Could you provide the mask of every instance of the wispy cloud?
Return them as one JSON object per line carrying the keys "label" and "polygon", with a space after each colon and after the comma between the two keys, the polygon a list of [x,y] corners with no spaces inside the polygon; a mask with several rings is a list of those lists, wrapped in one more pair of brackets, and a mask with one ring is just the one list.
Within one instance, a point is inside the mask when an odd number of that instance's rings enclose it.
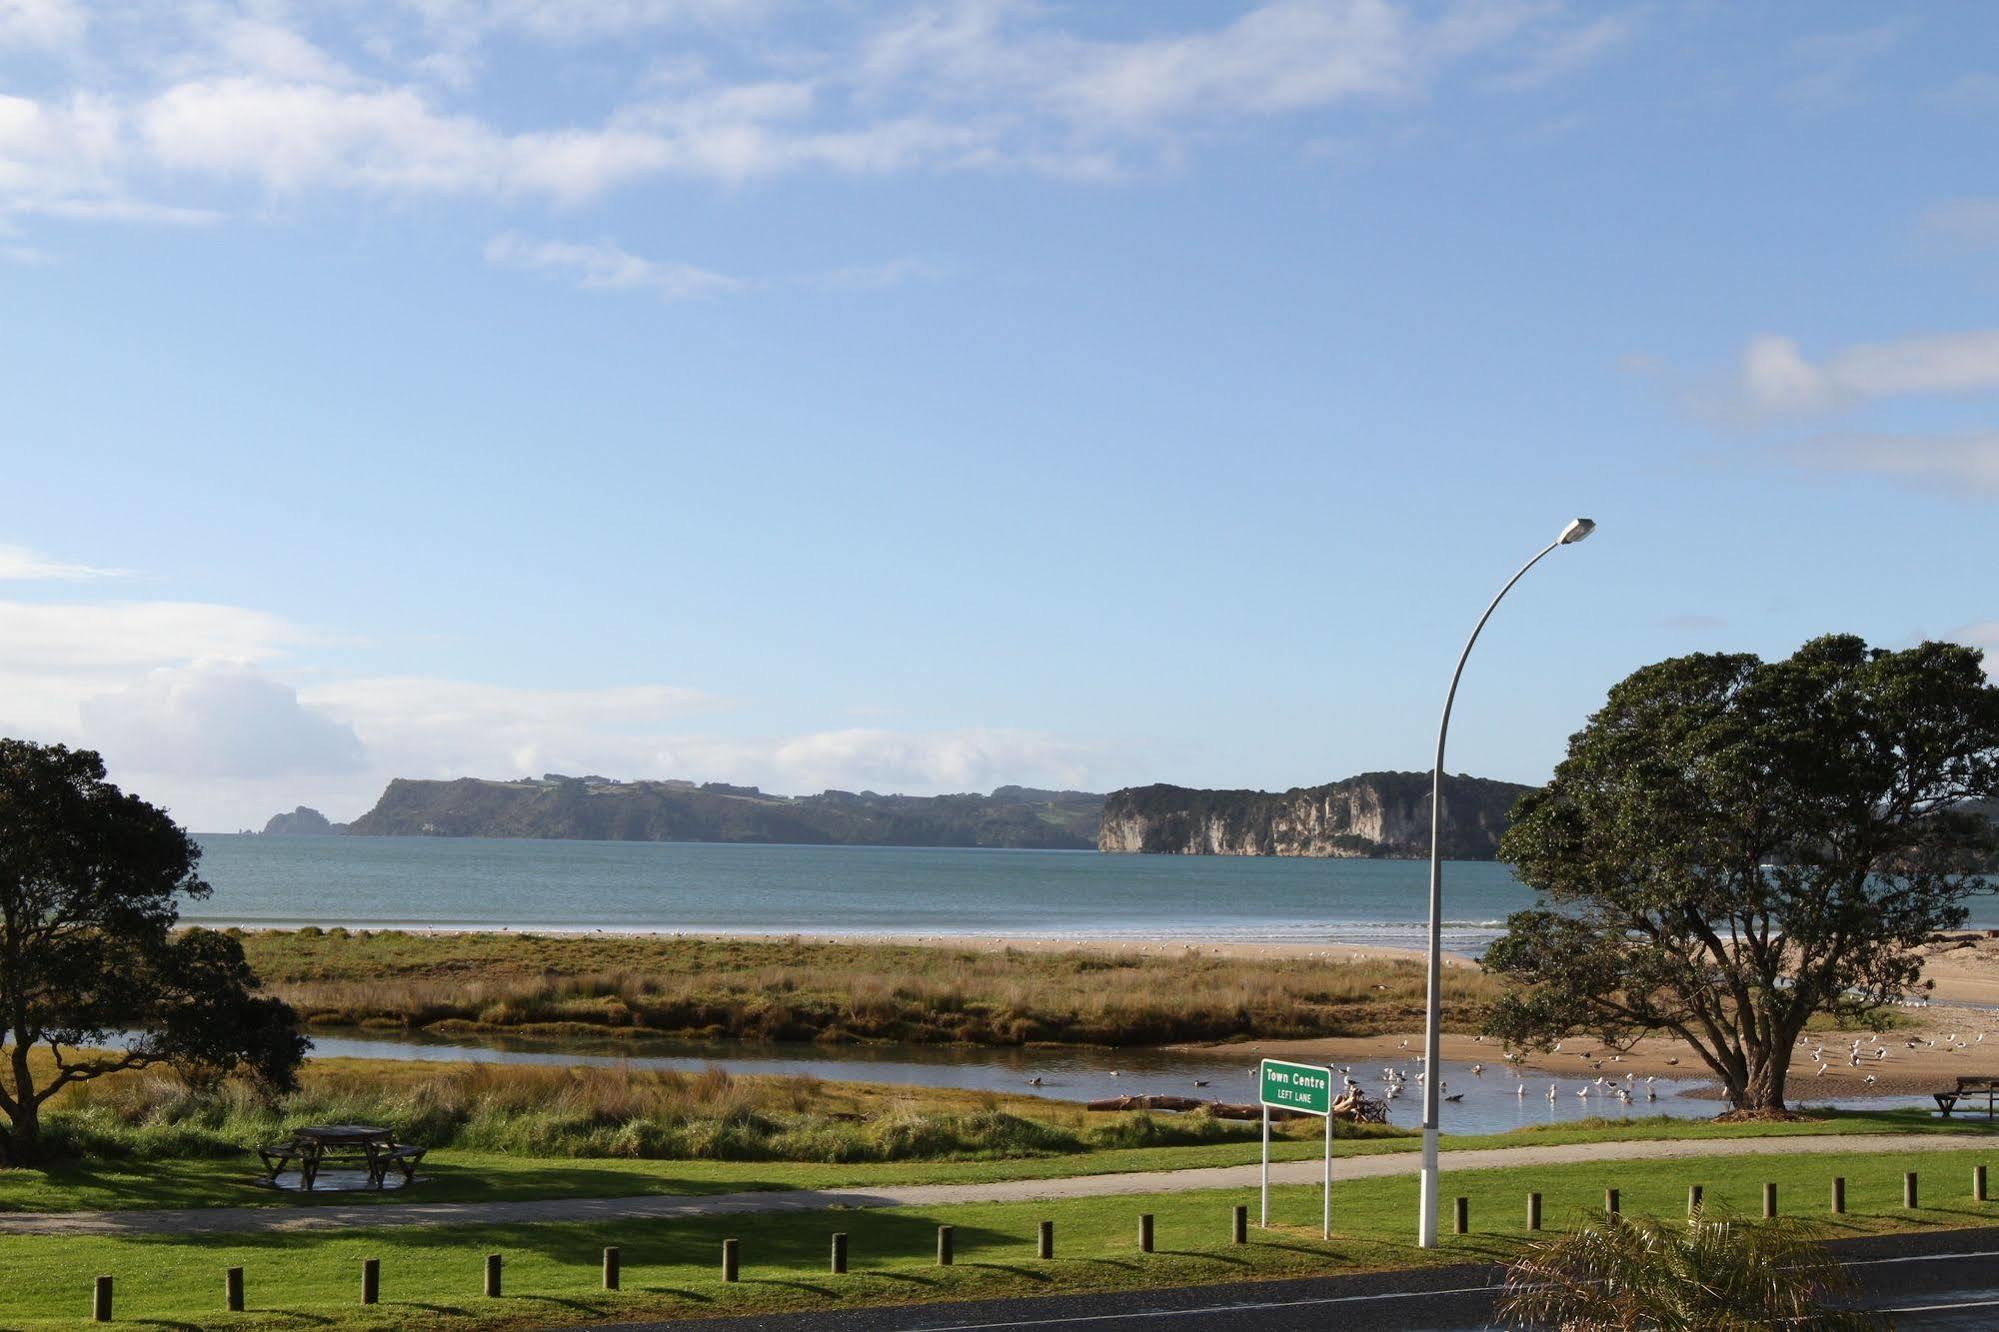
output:
{"label": "wispy cloud", "polygon": [[[128,14],[90,25],[64,0],[0,0],[0,41],[86,44],[92,79],[68,90],[0,98],[0,211],[143,221],[202,221],[222,209],[215,187],[241,183],[291,198],[322,190],[393,196],[475,195],[577,206],[636,181],[676,176],[736,183],[806,170],[869,176],[921,170],[1019,171],[1106,181],[1183,152],[1187,135],[1230,120],[1302,114],[1353,104],[1409,104],[1478,61],[1510,87],[1540,86],[1583,67],[1629,38],[1635,19],[1621,14],[1576,24],[1556,5],[1521,0],[1432,11],[1387,0],[1266,0],[1219,22],[1166,24],[1122,41],[1085,35],[1063,25],[1064,11],[1016,0],[944,0],[829,20],[814,41],[773,42],[763,23],[779,7],[764,0],[419,0],[370,5],[341,32],[368,36],[338,52],[310,35],[311,9],[203,5],[150,25]],[[577,46],[675,26],[698,32],[715,49],[660,65],[648,78],[607,85],[599,113],[501,127],[471,97],[487,39],[505,32],[520,58],[554,71],[574,60]]]}
{"label": "wispy cloud", "polygon": [[1899,45],[1906,34],[1906,24],[1897,20],[1854,30],[1813,34],[1798,38],[1792,45],[1792,60],[1798,72],[1783,88],[1784,99],[1801,108],[1821,109],[1849,99],[1858,92],[1869,69]]}
{"label": "wispy cloud", "polygon": [[1872,399],[1931,394],[1957,394],[1999,389],[1999,329],[1922,336],[1843,349],[1816,362],[1806,357],[1793,339],[1775,335],[1758,336],[1744,350],[1736,374],[1735,390],[1741,403],[1752,411],[1764,413],[1803,413],[1825,411]]}
{"label": "wispy cloud", "polygon": [[587,290],[648,292],[670,301],[685,301],[754,290],[801,288],[833,292],[879,292],[936,275],[938,266],[925,259],[905,257],[879,263],[844,266],[796,277],[747,278],[729,275],[685,263],[661,261],[636,255],[609,238],[585,243],[530,237],[511,232],[492,237],[485,248],[486,261],[497,266],[570,278],[577,287]]}
{"label": "wispy cloud", "polygon": [[742,280],[694,265],[643,259],[606,240],[584,243],[531,239],[512,232],[493,237],[484,250],[487,261],[499,266],[568,276],[581,288],[595,290],[644,290],[670,301],[694,300],[739,290],[746,285]]}
{"label": "wispy cloud", "polygon": [[1962,198],[1939,203],[1926,210],[1919,221],[1919,228],[1926,236],[1970,247],[1999,247],[1999,198]]}
{"label": "wispy cloud", "polygon": [[19,545],[0,545],[0,581],[89,581],[131,577],[132,571],[56,559]]}
{"label": "wispy cloud", "polygon": [[1493,79],[1494,86],[1515,91],[1528,91],[1548,86],[1602,61],[1631,40],[1644,20],[1644,13],[1637,10],[1605,15],[1568,30],[1553,32],[1533,45],[1519,65]]}
{"label": "wispy cloud", "polygon": [[1811,470],[1879,476],[1956,495],[1999,496],[1999,432],[1980,432],[1955,435],[1865,434],[1826,437],[1781,448],[1780,455],[1794,465]]}

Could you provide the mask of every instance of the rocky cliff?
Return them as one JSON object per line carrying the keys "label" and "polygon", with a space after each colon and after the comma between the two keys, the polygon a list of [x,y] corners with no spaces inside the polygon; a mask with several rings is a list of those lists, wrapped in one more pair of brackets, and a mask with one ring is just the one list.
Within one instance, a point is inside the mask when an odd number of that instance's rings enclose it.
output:
{"label": "rocky cliff", "polygon": [[919,797],[831,791],[804,797],[772,796],[753,787],[673,781],[622,782],[548,774],[542,780],[494,781],[466,778],[453,781],[393,780],[373,808],[347,827],[354,834],[570,839],[1089,849],[1095,845],[1102,795],[1004,786],[991,793]]}
{"label": "rocky cliff", "polygon": [[[1105,797],[1097,844],[1105,852],[1333,857],[1426,857],[1429,853],[1431,777],[1428,773],[1368,773],[1330,784],[1275,793],[1240,790],[1205,790],[1159,785],[1118,790]],[[1514,803],[1530,787],[1488,779],[1447,775],[1444,787],[1444,853],[1451,859],[1493,859]]]}
{"label": "rocky cliff", "polygon": [[300,806],[288,813],[282,813],[272,816],[262,830],[263,835],[326,835],[344,833],[348,825],[332,823],[317,810],[309,807]]}

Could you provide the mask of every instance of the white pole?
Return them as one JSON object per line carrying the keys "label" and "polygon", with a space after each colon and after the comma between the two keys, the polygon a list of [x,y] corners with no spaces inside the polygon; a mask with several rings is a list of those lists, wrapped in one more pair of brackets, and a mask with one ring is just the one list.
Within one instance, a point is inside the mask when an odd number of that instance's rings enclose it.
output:
{"label": "white pole", "polygon": [[1267,1229],[1269,1205],[1270,1127],[1269,1106],[1265,1103],[1262,1107],[1262,1153],[1261,1176],[1261,1202],[1259,1228]]}
{"label": "white pole", "polygon": [[1323,1205],[1322,1238],[1330,1239],[1331,1194],[1333,1139],[1333,1116],[1331,1110],[1331,1093],[1329,1080],[1328,1108],[1325,1118],[1325,1148],[1323,1182]]}
{"label": "white pole", "polygon": [[1432,827],[1430,862],[1423,1131],[1419,1220],[1419,1246],[1428,1249],[1437,1247],[1439,1115],[1440,1070],[1441,950],[1441,854],[1442,786],[1446,740],[1452,705],[1467,659],[1483,627],[1508,591],[1539,561],[1565,542],[1559,538],[1527,562],[1502,588],[1477,623],[1456,665],[1442,715],[1433,770]]}

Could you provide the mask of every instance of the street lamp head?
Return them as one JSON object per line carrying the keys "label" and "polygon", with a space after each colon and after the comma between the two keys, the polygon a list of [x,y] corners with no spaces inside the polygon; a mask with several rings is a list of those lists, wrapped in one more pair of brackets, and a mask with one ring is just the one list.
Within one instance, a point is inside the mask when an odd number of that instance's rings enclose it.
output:
{"label": "street lamp head", "polygon": [[1590,536],[1597,526],[1593,519],[1585,518],[1578,518],[1571,521],[1560,535],[1559,543],[1565,545],[1578,543]]}

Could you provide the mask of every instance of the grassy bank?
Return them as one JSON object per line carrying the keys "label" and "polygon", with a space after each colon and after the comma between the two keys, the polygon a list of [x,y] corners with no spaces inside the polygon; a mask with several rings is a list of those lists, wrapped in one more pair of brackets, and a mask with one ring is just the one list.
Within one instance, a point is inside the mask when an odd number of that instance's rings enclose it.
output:
{"label": "grassy bank", "polygon": [[76,1087],[56,1102],[45,1129],[50,1145],[63,1155],[106,1162],[234,1157],[315,1123],[372,1123],[390,1128],[400,1142],[528,1159],[550,1158],[846,1164],[870,1162],[999,1160],[1071,1156],[1106,1150],[1252,1141],[1259,1126],[1206,1115],[1090,1114],[1075,1104],[980,1092],[828,1082],[801,1076],[733,1076],[717,1068],[701,1072],[350,1060],[309,1060],[296,1091],[273,1097],[234,1081],[213,1089],[192,1089],[168,1074],[130,1074]]}
{"label": "grassy bank", "polygon": [[[772,1040],[850,1040],[1017,1045],[1038,1042],[1137,1045],[1187,1041],[1375,1034],[1405,1026],[1422,1012],[1423,969],[1413,962],[1224,957],[1194,950],[1166,955],[952,948],[891,944],[584,935],[424,934],[308,929],[242,933],[248,959],[269,988],[315,1023],[415,1029],[594,1033]],[[1447,977],[1446,1021],[1467,1029],[1499,987],[1474,969],[1458,968]]]}
{"label": "grassy bank", "polygon": [[[625,1222],[449,1227],[282,1235],[0,1239],[0,1289],[9,1290],[9,1327],[72,1326],[87,1305],[91,1277],[100,1271],[116,1278],[119,1321],[153,1320],[194,1327],[458,1328],[562,1325],[614,1319],[814,1310],[916,1301],[1026,1295],[1491,1260],[1524,1240],[1524,1199],[1530,1189],[1544,1195],[1544,1225],[1559,1231],[1602,1207],[1604,1186],[1617,1185],[1625,1214],[1681,1215],[1688,1183],[1703,1183],[1709,1205],[1755,1216],[1765,1180],[1777,1183],[1782,1211],[1821,1218],[1826,1237],[1999,1224],[1999,1205],[1970,1200],[1970,1168],[1994,1162],[1993,1153],[1966,1151],[1907,1158],[1854,1154],[1549,1166],[1450,1173],[1446,1192],[1469,1198],[1471,1232],[1426,1253],[1411,1244],[1416,1185],[1410,1178],[1335,1182],[1335,1239],[1318,1238],[1318,1191],[1305,1186],[1273,1190],[1275,1227],[1239,1247],[1227,1243],[1228,1209],[1255,1200],[1251,1191]],[[251,1307],[242,1315],[221,1314],[222,1271],[244,1267]],[[362,1259],[380,1259],[382,1304],[369,1309],[355,1304]],[[497,1300],[479,1295],[481,1262],[487,1252],[504,1255],[506,1294]],[[602,1246],[622,1248],[625,1289],[606,1294],[597,1280]],[[730,1285],[718,1279],[721,1242],[741,1237],[742,1280]],[[850,1273],[827,1273],[828,1236],[849,1234]],[[954,1226],[957,1264],[934,1265],[935,1226]],[[1033,1237],[1043,1218],[1056,1225],[1056,1258],[1036,1260]],[[1901,1207],[1901,1173],[1921,1171],[1923,1207]],[[1136,1252],[1136,1216],[1155,1215],[1157,1252]],[[1846,1179],[1847,1215],[1826,1216],[1828,1185],[1834,1175]]]}

